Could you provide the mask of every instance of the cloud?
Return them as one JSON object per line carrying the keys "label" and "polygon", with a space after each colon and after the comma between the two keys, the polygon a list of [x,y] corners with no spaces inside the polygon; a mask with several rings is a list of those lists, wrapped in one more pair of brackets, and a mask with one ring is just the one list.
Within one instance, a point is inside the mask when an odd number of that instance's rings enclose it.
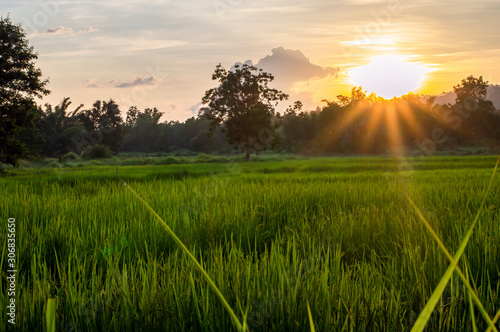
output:
{"label": "cloud", "polygon": [[115,87],[120,88],[125,88],[138,86],[149,85],[155,85],[159,84],[161,80],[158,79],[152,76],[143,78],[138,76],[125,80],[111,81],[110,84]]}
{"label": "cloud", "polygon": [[44,35],[74,35],[85,34],[95,32],[99,30],[92,27],[90,27],[76,31],[70,28],[66,28],[63,26],[61,26],[57,28],[50,28],[44,33],[41,34]]}
{"label": "cloud", "polygon": [[102,84],[98,83],[95,79],[91,78],[88,78],[83,84],[84,87],[89,88],[98,88],[105,87]]}
{"label": "cloud", "polygon": [[89,27],[88,28],[81,30],[78,31],[78,34],[83,34],[95,32],[100,31],[97,28]]}
{"label": "cloud", "polygon": [[145,77],[135,76],[128,79],[120,80],[112,80],[106,83],[101,83],[96,80],[92,78],[86,80],[83,84],[84,87],[89,88],[128,88],[140,86],[155,86],[160,84],[166,79],[162,77],[158,78],[153,76]]}
{"label": "cloud", "polygon": [[[285,49],[283,46],[272,49],[272,54],[260,59],[255,66],[262,69],[267,72],[271,73],[275,78],[274,86],[286,93],[290,93],[290,100],[301,100],[306,108],[315,108],[316,102],[315,103],[316,95],[319,86],[337,78],[341,70],[339,67],[325,67],[312,63],[310,59],[300,50]],[[244,64],[253,65],[252,60],[247,60]],[[241,62],[234,65],[242,65]],[[234,66],[230,69],[234,70]]]}
{"label": "cloud", "polygon": [[50,35],[55,35],[62,34],[71,33],[75,32],[71,29],[63,28],[65,27],[61,26],[57,28],[49,28],[45,33],[45,34]]}
{"label": "cloud", "polygon": [[191,114],[197,115],[200,109],[203,105],[201,102],[198,102],[198,103],[189,107],[189,112],[190,110]]}
{"label": "cloud", "polygon": [[[334,67],[323,67],[312,63],[308,57],[306,57],[302,51],[298,50],[285,49],[284,47],[280,47],[272,49],[272,54],[260,59],[258,63],[255,66],[273,74],[277,82],[281,84],[284,83],[289,87],[295,85],[295,83],[300,82],[307,81],[314,78],[324,78],[331,75],[336,76],[341,69]],[[252,60],[247,60],[245,64],[252,64]]]}

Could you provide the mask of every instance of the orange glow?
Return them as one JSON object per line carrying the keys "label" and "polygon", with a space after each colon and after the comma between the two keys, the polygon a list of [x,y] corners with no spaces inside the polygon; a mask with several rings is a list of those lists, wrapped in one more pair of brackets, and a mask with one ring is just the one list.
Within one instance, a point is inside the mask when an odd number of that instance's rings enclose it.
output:
{"label": "orange glow", "polygon": [[362,86],[370,92],[373,92],[382,97],[388,99],[395,97],[399,97],[412,91],[416,91],[422,87],[422,83],[425,74],[432,70],[425,66],[405,61],[404,57],[396,55],[384,55],[372,58],[371,62],[366,65],[353,68],[350,72],[350,76],[356,86]]}
{"label": "orange glow", "polygon": [[342,115],[328,126],[319,137],[321,141],[316,143],[320,146],[326,147],[327,146],[352,129],[365,132],[362,142],[351,142],[359,145],[362,151],[369,151],[378,145],[390,147],[388,152],[394,156],[398,156],[405,153],[404,148],[407,144],[412,142],[405,142],[405,137],[414,137],[411,139],[422,139],[425,135],[425,131],[420,119],[425,119],[428,115],[429,111],[425,102],[415,96],[409,95],[399,99],[389,100],[385,100],[373,95],[355,105],[346,111],[340,111]]}

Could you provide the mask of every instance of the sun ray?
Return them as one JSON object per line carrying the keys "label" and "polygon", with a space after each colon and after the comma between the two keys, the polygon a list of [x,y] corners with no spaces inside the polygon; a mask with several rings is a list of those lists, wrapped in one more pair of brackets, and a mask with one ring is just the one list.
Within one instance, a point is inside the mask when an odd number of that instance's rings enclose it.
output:
{"label": "sun ray", "polygon": [[402,136],[400,130],[400,126],[398,117],[397,110],[395,103],[389,103],[386,105],[385,118],[388,130],[388,134],[390,153],[396,155],[402,152],[400,150],[403,144],[402,140]]}
{"label": "sun ray", "polygon": [[384,108],[382,104],[376,103],[370,113],[369,121],[368,121],[366,138],[364,146],[364,150],[367,151],[367,149],[371,148],[373,144],[376,144],[376,142],[373,142],[373,138],[380,128],[381,122],[384,116]]}
{"label": "sun ray", "polygon": [[[338,120],[333,122],[326,127],[318,136],[322,139],[314,144],[318,144],[320,149],[323,150],[333,142],[340,136],[339,133],[341,133],[353,123],[366,112],[366,108],[361,106],[361,103],[349,110],[347,112],[343,111]],[[307,147],[310,148],[310,146]]]}
{"label": "sun ray", "polygon": [[364,104],[365,103],[360,103],[353,108],[355,109],[353,109],[348,112],[343,114],[343,116],[337,124],[335,125],[334,130],[337,131],[341,131],[348,127],[355,121],[360,117],[364,115],[367,110],[367,109]]}

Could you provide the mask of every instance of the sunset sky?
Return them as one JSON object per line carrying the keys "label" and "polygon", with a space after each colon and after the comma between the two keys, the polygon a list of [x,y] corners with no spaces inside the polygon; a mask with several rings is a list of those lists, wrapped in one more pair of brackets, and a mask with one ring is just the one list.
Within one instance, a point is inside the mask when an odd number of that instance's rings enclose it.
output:
{"label": "sunset sky", "polygon": [[274,86],[291,95],[284,107],[300,99],[308,109],[315,109],[323,99],[333,100],[339,94],[347,94],[352,86],[359,85],[376,90],[385,84],[389,95],[417,87],[415,92],[433,94],[451,90],[461,79],[469,75],[482,76],[493,84],[500,84],[500,0],[465,1],[393,0],[298,1],[228,0],[152,0],[143,2],[127,0],[40,0],[2,0],[2,16],[9,14],[13,22],[23,24],[31,44],[39,54],[38,64],[50,81],[51,95],[43,101],[57,104],[63,97],[70,97],[75,106],[82,103],[89,108],[95,100],[115,98],[124,113],[129,106],[156,107],[165,113],[164,120],[183,120],[196,114],[205,91],[216,84],[210,78],[218,62],[228,69],[236,63],[250,61],[275,75],[276,79]]}

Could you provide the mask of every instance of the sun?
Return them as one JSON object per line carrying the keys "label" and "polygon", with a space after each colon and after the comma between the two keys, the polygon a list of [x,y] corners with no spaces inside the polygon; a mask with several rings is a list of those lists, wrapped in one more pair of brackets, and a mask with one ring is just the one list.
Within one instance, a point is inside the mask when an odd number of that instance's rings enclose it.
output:
{"label": "sun", "polygon": [[430,72],[431,70],[425,66],[407,62],[403,56],[395,55],[385,55],[372,58],[372,60],[369,64],[355,68],[350,71],[350,75],[355,84],[386,99],[390,99],[394,97],[399,97],[420,88],[423,79],[425,74]]}

